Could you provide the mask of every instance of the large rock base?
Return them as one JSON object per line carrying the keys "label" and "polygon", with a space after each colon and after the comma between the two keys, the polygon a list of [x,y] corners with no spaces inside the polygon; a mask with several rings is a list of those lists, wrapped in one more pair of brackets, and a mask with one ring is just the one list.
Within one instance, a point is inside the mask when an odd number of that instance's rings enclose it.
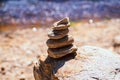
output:
{"label": "large rock base", "polygon": [[35,80],[120,80],[120,55],[117,54],[101,48],[89,46],[84,46],[80,48],[79,48],[77,53],[67,55],[59,59],[54,59],[48,56],[45,61],[41,61],[40,59],[40,63],[36,66],[34,68],[34,74]]}

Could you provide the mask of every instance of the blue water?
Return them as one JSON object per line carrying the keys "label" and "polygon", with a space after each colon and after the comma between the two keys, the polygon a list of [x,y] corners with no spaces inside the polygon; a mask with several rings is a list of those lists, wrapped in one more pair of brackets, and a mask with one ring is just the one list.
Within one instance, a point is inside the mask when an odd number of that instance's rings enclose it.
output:
{"label": "blue water", "polygon": [[46,24],[55,20],[57,20],[64,17],[69,16],[71,20],[75,21],[79,20],[96,19],[105,19],[116,18],[120,18],[120,0],[5,0],[7,1],[3,0],[6,2],[1,2],[0,5],[0,24],[10,24],[14,23],[21,24],[35,24],[37,23]]}

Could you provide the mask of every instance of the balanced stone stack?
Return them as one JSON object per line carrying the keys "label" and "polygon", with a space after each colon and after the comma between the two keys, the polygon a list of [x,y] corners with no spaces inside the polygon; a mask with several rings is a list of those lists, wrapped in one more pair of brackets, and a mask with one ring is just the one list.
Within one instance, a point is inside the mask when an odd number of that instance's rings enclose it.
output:
{"label": "balanced stone stack", "polygon": [[60,58],[68,54],[75,53],[77,50],[78,49],[74,46],[73,45],[74,39],[70,36],[68,35],[69,29],[67,28],[71,26],[70,25],[69,18],[67,17],[59,21],[54,23],[53,26],[52,30],[48,35],[49,38],[46,43],[47,43],[48,49],[48,55],[53,58]]}

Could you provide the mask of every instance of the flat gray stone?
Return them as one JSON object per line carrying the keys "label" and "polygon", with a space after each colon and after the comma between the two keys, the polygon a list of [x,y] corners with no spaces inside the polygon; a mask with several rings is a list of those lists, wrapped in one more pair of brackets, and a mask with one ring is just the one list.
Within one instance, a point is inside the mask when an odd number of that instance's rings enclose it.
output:
{"label": "flat gray stone", "polygon": [[59,21],[54,23],[53,26],[54,31],[55,30],[59,30],[68,28],[70,25],[69,18],[67,17]]}
{"label": "flat gray stone", "polygon": [[[58,69],[57,70],[56,74],[55,72],[56,78],[57,76],[59,80],[120,80],[120,55],[117,54],[102,48],[91,46],[84,46],[80,48],[79,48],[77,52],[78,53],[76,57],[75,58],[68,61],[66,61],[64,65]],[[55,63],[54,70],[56,70],[57,66],[56,68],[55,66],[62,65],[62,59],[59,63],[59,61]]]}
{"label": "flat gray stone", "polygon": [[67,46],[64,46],[66,47],[51,49],[53,48],[48,48],[48,52],[47,50],[49,56],[53,58],[60,58],[68,54],[69,54],[73,53],[77,51],[77,48],[75,46],[71,45]]}
{"label": "flat gray stone", "polygon": [[68,24],[69,20],[69,17],[65,17],[67,18],[64,18],[57,22],[57,25],[64,24]]}
{"label": "flat gray stone", "polygon": [[49,48],[58,48],[66,46],[72,44],[74,41],[72,37],[67,35],[67,36],[64,37],[60,39],[56,40],[52,39],[48,39],[46,43]]}
{"label": "flat gray stone", "polygon": [[53,28],[54,30],[58,30],[67,29],[69,26],[70,28],[70,22],[67,24],[63,24],[57,25],[57,23],[53,24]]}
{"label": "flat gray stone", "polygon": [[51,39],[60,39],[64,37],[68,34],[69,30],[67,29],[63,29],[65,30],[52,30],[49,34],[48,32],[48,37]]}

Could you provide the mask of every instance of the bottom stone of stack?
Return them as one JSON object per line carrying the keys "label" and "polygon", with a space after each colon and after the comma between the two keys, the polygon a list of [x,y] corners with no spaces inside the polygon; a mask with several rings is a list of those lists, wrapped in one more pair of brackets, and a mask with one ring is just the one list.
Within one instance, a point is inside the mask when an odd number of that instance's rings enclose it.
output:
{"label": "bottom stone of stack", "polygon": [[48,55],[53,58],[60,58],[68,54],[74,53],[78,50],[77,49],[76,47],[72,45],[69,45],[64,47],[58,48],[49,48],[48,51]]}

